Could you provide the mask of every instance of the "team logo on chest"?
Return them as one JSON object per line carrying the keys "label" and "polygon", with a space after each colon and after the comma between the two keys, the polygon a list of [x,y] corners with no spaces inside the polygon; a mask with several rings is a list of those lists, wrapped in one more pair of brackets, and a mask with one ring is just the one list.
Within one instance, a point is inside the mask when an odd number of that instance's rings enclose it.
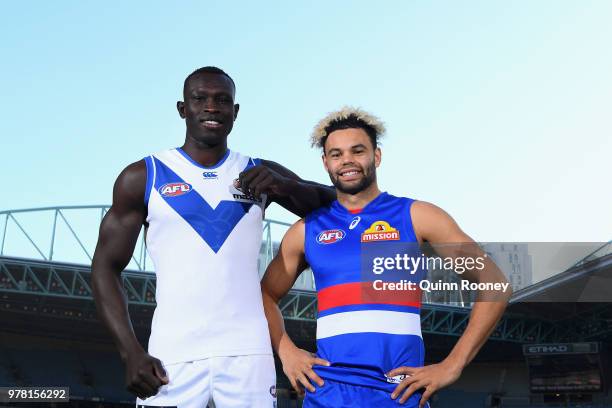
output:
{"label": "team logo on chest", "polygon": [[330,230],[325,230],[318,234],[317,239],[317,243],[322,244],[332,244],[341,240],[347,235],[343,230],[339,229],[332,229]]}
{"label": "team logo on chest", "polygon": [[367,229],[362,233],[361,238],[361,242],[387,241],[390,240],[400,240],[400,235],[398,230],[390,226],[389,222],[383,221],[376,221]]}
{"label": "team logo on chest", "polygon": [[189,183],[181,182],[176,182],[174,183],[167,183],[161,186],[158,191],[162,196],[167,197],[173,197],[182,195],[188,193],[192,191],[192,187]]}
{"label": "team logo on chest", "polygon": [[230,191],[235,201],[249,203],[253,203],[262,204],[267,196],[266,194],[262,194],[261,197],[256,197],[249,193],[245,193],[239,188],[240,184],[239,179],[235,179],[233,183],[230,187]]}

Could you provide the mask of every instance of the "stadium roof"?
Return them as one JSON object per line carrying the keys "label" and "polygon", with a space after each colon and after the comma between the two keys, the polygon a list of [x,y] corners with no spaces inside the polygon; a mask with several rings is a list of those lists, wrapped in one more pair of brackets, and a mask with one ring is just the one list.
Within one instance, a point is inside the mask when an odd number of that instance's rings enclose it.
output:
{"label": "stadium roof", "polygon": [[577,262],[570,268],[565,271],[515,292],[510,303],[529,302],[606,302],[611,300],[612,288],[612,241],[610,241]]}

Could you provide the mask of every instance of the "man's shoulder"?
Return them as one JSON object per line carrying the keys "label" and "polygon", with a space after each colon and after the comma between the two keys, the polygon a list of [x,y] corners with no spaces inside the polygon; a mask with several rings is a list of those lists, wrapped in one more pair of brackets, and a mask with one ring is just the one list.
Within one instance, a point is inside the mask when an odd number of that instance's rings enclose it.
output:
{"label": "man's shoulder", "polygon": [[146,176],[146,166],[145,159],[143,158],[126,166],[119,175],[117,179],[119,181],[130,184],[140,181],[141,177]]}
{"label": "man's shoulder", "polygon": [[401,201],[405,202],[407,201],[413,203],[411,202],[416,202],[417,200],[413,198],[405,196],[397,196],[392,194],[388,192],[385,192],[386,196],[386,199],[389,201]]}
{"label": "man's shoulder", "polygon": [[382,197],[381,197],[376,205],[376,209],[383,211],[387,210],[390,211],[398,211],[398,207],[407,208],[412,209],[413,204],[420,202],[414,198],[403,196],[398,196],[391,194],[387,192],[384,192]]}
{"label": "man's shoulder", "polygon": [[331,212],[333,204],[335,203],[335,201],[320,207],[314,210],[307,214],[304,218],[304,222],[310,222],[328,214]]}
{"label": "man's shoulder", "polygon": [[162,157],[169,154],[175,154],[178,152],[179,148],[174,147],[176,148],[168,148],[159,150],[152,152],[144,157],[143,156],[143,160],[153,157]]}
{"label": "man's shoulder", "polygon": [[232,156],[237,159],[242,158],[253,160],[260,162],[264,160],[263,159],[256,157],[252,155],[246,154],[242,152],[228,148],[228,150],[230,150]]}

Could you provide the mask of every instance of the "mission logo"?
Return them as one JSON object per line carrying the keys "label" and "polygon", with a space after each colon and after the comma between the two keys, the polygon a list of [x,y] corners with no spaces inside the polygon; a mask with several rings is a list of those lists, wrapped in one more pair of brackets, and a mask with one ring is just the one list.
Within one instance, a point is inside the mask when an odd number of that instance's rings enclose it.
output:
{"label": "mission logo", "polygon": [[400,235],[398,230],[390,226],[389,222],[383,221],[376,221],[367,229],[362,233],[361,238],[361,242],[370,242],[381,241],[398,240],[400,239]]}

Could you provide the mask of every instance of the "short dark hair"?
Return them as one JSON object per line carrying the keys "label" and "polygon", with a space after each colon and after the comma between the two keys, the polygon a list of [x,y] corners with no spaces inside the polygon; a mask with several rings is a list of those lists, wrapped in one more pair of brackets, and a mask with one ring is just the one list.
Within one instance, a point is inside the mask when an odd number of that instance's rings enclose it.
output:
{"label": "short dark hair", "polygon": [[206,66],[197,69],[187,76],[184,82],[184,88],[186,87],[189,80],[196,75],[205,73],[222,75],[228,78],[231,82],[235,90],[236,88],[235,83],[231,76],[221,69],[217,67],[213,66]]}

